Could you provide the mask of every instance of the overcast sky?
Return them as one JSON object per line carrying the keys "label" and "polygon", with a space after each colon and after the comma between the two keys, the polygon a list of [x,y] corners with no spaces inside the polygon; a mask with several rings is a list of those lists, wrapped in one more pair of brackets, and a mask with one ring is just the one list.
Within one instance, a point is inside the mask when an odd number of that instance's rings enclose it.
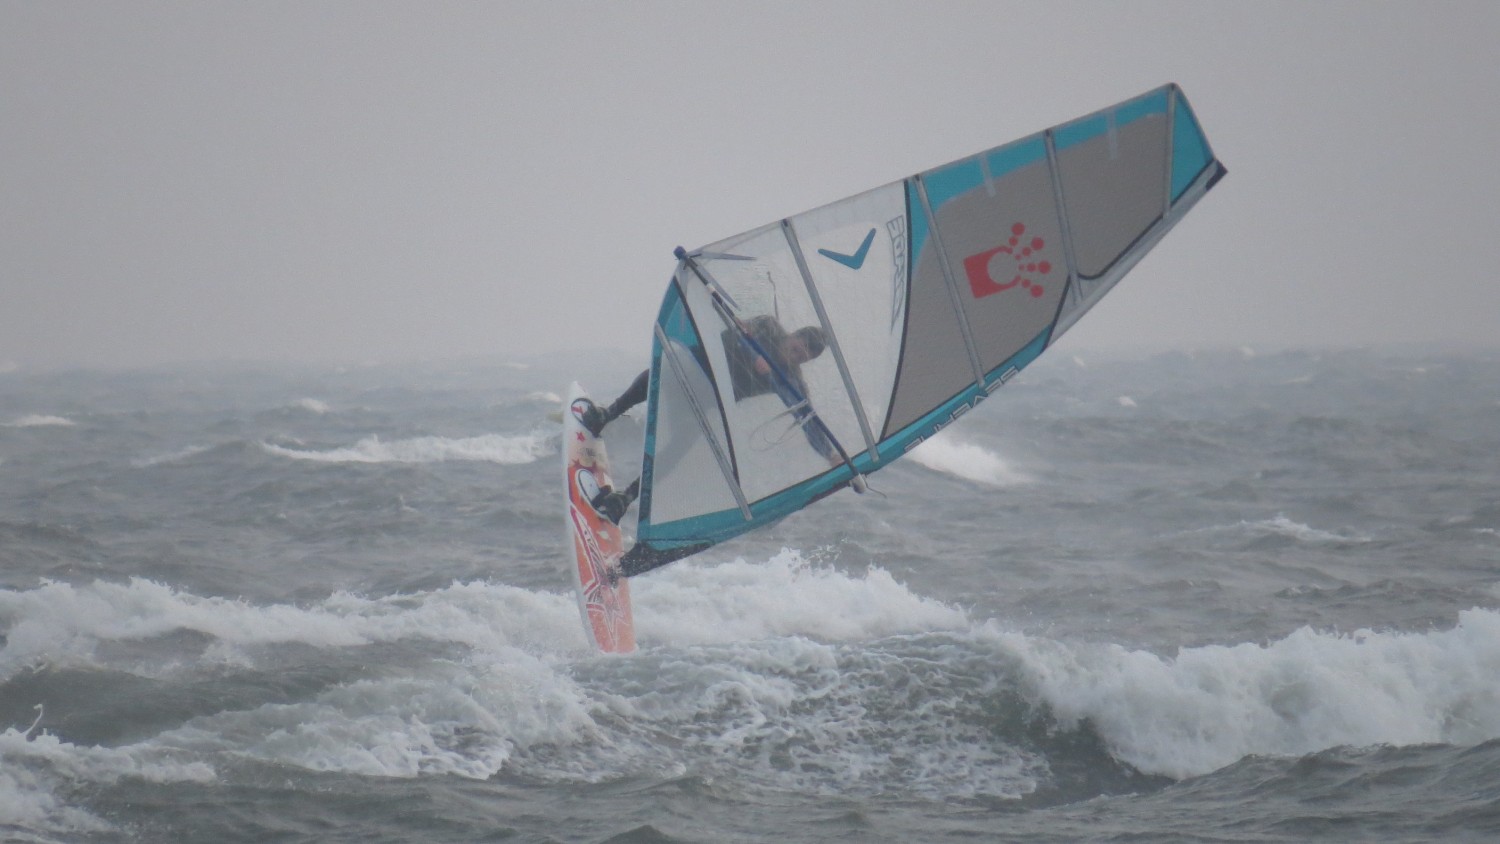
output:
{"label": "overcast sky", "polygon": [[1353,345],[1439,341],[1500,344],[1500,3],[1490,2],[846,2],[72,2],[0,0],[0,367],[129,366],[216,360],[388,361],[482,355],[520,357],[570,346],[618,348],[644,361],[675,246],[695,247],[1036,131],[1171,81],[1182,85],[1229,175],[1064,342],[1073,348]]}

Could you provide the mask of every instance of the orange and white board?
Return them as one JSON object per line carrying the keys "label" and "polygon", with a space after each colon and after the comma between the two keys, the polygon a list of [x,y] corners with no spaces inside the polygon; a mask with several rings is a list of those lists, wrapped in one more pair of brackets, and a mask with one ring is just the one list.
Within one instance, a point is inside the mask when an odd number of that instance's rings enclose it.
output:
{"label": "orange and white board", "polygon": [[568,503],[567,508],[569,543],[573,551],[573,574],[578,603],[586,634],[599,650],[608,653],[630,653],[636,649],[628,582],[619,572],[619,561],[624,549],[620,528],[598,513],[590,503],[601,488],[612,485],[604,440],[595,437],[582,425],[579,415],[587,405],[587,394],[576,382],[571,385],[563,415],[562,448]]}

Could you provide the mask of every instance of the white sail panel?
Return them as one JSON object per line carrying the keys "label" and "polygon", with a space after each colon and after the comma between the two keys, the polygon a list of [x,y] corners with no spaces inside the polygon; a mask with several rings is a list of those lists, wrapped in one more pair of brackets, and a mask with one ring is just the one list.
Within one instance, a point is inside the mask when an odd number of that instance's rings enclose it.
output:
{"label": "white sail panel", "polygon": [[[800,246],[809,275],[822,305],[831,342],[823,364],[803,367],[809,389],[822,399],[814,406],[850,453],[870,448],[879,438],[900,360],[907,292],[908,258],[905,188],[898,182],[792,218],[788,222]],[[842,401],[834,397],[845,392],[852,393]]]}
{"label": "white sail panel", "polygon": [[[704,345],[719,391],[719,404],[744,497],[752,503],[829,469],[828,462],[811,448],[787,405],[771,388],[767,374],[755,371],[755,352],[747,347],[734,323],[721,317],[710,297],[710,288],[694,279],[683,279],[685,301],[702,325]],[[737,273],[766,273],[775,284],[777,316],[750,313],[740,317],[750,323],[762,346],[770,343],[760,326],[779,326],[786,331],[817,324],[816,314],[801,283],[779,226],[761,230],[755,237],[733,245],[736,259],[704,260],[702,269],[716,279],[723,274],[732,281]],[[803,369],[822,364],[815,361]]]}
{"label": "white sail panel", "polygon": [[726,480],[734,475],[725,431],[718,407],[718,395],[706,357],[705,345],[690,312],[685,308],[678,285],[672,284],[657,324],[657,355],[651,376],[650,403],[656,409],[650,420],[642,478],[641,519],[664,524],[737,507],[733,485]]}

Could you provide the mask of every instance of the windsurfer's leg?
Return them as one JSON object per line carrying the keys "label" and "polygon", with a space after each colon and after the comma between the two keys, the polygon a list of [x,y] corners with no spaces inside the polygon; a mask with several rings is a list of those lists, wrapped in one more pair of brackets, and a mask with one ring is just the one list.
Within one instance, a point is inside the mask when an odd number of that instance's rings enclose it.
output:
{"label": "windsurfer's leg", "polygon": [[633,407],[646,400],[648,392],[650,370],[648,369],[642,372],[631,384],[606,410],[606,421],[611,421]]}

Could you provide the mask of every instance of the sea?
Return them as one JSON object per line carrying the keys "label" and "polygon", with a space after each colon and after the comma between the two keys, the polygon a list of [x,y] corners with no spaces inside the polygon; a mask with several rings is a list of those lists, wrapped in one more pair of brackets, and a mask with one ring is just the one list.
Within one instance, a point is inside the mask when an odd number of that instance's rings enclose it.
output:
{"label": "sea", "polygon": [[[10,364],[0,375],[0,840],[8,842],[634,842],[1436,842],[1500,840],[1500,350],[1402,347],[1142,352],[1073,351],[1065,342],[927,443],[871,477],[869,494],[842,491],[773,526],[631,580],[639,652],[606,657],[587,645],[570,577],[556,411],[572,379],[608,399],[646,365],[646,352],[335,366],[231,362],[129,370],[31,370]],[[642,420],[628,415],[606,432],[618,478],[638,470]]]}

